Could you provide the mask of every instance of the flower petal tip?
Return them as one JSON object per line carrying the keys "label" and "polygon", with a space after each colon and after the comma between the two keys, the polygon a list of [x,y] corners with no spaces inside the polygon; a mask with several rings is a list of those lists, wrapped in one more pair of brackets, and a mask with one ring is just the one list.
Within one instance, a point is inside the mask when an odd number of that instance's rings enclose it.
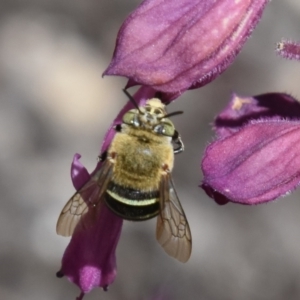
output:
{"label": "flower petal tip", "polygon": [[71,178],[74,186],[76,190],[78,190],[90,179],[90,175],[85,167],[81,164],[80,160],[81,156],[80,154],[76,153],[73,158],[73,160],[71,166]]}
{"label": "flower petal tip", "polygon": [[64,274],[61,270],[57,272],[56,275],[57,278],[61,278],[64,277]]}
{"label": "flower petal tip", "polygon": [[116,257],[115,252],[120,237],[123,220],[110,211],[104,204],[94,224],[94,225],[84,230],[75,231],[69,244],[65,251],[62,261],[62,266],[60,273],[65,275],[68,279],[79,287],[83,293],[89,293],[93,288],[100,287],[105,288],[113,283],[117,274],[116,267]]}
{"label": "flower petal tip", "polygon": [[210,198],[214,199],[215,202],[219,205],[224,205],[231,201],[229,200],[225,197],[225,196],[218,192],[214,190],[208,185],[204,183],[203,184],[199,186],[203,189]]}
{"label": "flower petal tip", "polygon": [[284,58],[292,60],[300,60],[300,42],[291,41],[287,40],[282,40],[281,42],[277,43],[276,52],[278,55]]}
{"label": "flower petal tip", "polygon": [[85,294],[86,293],[81,292],[81,294],[79,295],[80,296],[75,299],[77,300],[82,300],[84,298]]}

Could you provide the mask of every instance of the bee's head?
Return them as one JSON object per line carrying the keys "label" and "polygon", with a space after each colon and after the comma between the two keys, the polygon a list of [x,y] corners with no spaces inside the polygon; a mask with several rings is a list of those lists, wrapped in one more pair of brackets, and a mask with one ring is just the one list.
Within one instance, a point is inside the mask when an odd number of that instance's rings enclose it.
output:
{"label": "bee's head", "polygon": [[139,108],[139,113],[138,117],[140,121],[141,125],[142,125],[147,128],[151,129],[160,122],[164,115],[166,115],[166,112],[164,108],[165,106],[159,99],[155,98],[154,98],[147,101],[145,106]]}
{"label": "bee's head", "polygon": [[167,114],[165,110],[165,105],[157,98],[152,99],[148,100],[145,106],[130,110],[124,115],[123,119],[123,123],[135,127],[141,128],[152,131],[159,135],[170,136],[168,137],[173,137],[175,132],[175,128],[172,122],[168,118],[169,116],[181,113],[183,112],[178,112]]}

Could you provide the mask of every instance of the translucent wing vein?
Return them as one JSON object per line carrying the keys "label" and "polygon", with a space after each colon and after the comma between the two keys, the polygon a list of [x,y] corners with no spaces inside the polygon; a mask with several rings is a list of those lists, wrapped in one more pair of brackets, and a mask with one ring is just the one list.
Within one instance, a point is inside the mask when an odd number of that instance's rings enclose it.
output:
{"label": "translucent wing vein", "polygon": [[162,176],[160,191],[160,198],[161,210],[157,220],[157,226],[156,237],[158,241],[169,255],[182,262],[186,262],[190,258],[192,245],[190,228],[174,187],[172,180],[169,174]]}
{"label": "translucent wing vein", "polygon": [[68,236],[72,235],[76,227],[80,222],[81,227],[85,228],[92,225],[95,218],[95,214],[99,212],[102,197],[105,191],[106,191],[107,185],[110,180],[112,172],[112,163],[108,161],[105,161],[102,166],[100,170],[96,173],[91,178],[80,190],[73,195],[67,203],[62,210],[60,215],[58,219],[56,228],[57,234],[64,236]]}

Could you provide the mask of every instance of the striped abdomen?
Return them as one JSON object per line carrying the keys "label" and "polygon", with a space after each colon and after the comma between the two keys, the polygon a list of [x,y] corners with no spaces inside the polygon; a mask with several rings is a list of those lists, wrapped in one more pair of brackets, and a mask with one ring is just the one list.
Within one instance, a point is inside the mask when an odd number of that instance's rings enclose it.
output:
{"label": "striped abdomen", "polygon": [[129,188],[123,187],[114,183],[115,182],[110,182],[106,191],[105,199],[108,206],[112,211],[124,219],[138,221],[146,220],[154,217],[158,215],[159,211],[159,192],[157,191],[146,192]]}

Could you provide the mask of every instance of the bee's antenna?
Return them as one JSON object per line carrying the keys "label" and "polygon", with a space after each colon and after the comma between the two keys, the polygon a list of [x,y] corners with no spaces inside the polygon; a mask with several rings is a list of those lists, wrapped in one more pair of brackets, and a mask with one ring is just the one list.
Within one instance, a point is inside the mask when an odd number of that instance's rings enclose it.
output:
{"label": "bee's antenna", "polygon": [[129,99],[133,104],[135,108],[137,108],[140,113],[143,114],[135,100],[129,92],[125,89],[123,89],[123,91]]}
{"label": "bee's antenna", "polygon": [[175,111],[177,112],[173,112],[165,115],[161,117],[161,119],[165,118],[169,118],[169,117],[181,114],[183,114],[183,111]]}

